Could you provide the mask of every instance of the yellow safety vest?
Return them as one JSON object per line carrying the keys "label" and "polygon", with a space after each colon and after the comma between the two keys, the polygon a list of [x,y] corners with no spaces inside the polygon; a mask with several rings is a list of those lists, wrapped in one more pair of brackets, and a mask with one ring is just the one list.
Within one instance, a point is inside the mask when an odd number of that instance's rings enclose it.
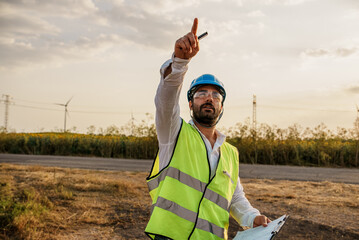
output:
{"label": "yellow safety vest", "polygon": [[154,235],[160,235],[174,240],[189,239],[207,240],[212,239],[228,239],[229,210],[232,197],[236,187],[239,169],[238,151],[235,147],[225,142],[220,148],[220,155],[215,175],[211,178],[209,161],[205,144],[199,132],[189,124],[182,120],[182,124],[170,162],[165,168],[159,171],[159,160],[158,153],[151,170],[150,175],[146,178],[152,201],[151,217],[144,232],[151,238],[154,239]]}

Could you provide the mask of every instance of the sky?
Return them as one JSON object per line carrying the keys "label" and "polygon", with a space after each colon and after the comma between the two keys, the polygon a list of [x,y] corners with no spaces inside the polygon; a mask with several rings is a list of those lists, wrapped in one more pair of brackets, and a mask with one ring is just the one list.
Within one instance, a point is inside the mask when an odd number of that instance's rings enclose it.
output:
{"label": "sky", "polygon": [[190,31],[194,17],[199,19],[198,34],[207,31],[209,35],[200,42],[200,51],[191,61],[184,81],[180,103],[182,118],[190,120],[188,105],[185,95],[191,81],[204,73],[212,73],[224,83],[227,93],[224,115],[218,126],[228,128],[238,123],[252,121],[253,95],[257,98],[256,118],[258,123],[285,128],[294,124],[312,128],[323,123],[331,130],[340,127],[351,128],[357,116],[356,105],[359,101],[359,0],[181,0],[55,0],[0,0],[0,123],[0,127],[5,125],[5,95],[9,95],[11,101],[8,114],[8,128],[20,132],[54,131],[64,129],[64,107],[56,104],[64,104],[71,99],[68,105],[67,129],[85,132],[91,124],[98,129],[110,126],[126,126],[133,117],[138,124],[143,120],[154,121],[149,117],[155,114],[154,97],[160,79],[159,68],[172,55],[175,41]]}

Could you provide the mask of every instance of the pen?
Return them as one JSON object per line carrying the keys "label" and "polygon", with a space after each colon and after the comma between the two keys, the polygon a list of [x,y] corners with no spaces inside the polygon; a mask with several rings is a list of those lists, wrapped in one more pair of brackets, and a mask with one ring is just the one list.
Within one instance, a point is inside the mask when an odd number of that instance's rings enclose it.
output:
{"label": "pen", "polygon": [[199,36],[198,35],[198,40],[199,40],[207,36],[208,34],[208,32],[206,32],[204,33]]}

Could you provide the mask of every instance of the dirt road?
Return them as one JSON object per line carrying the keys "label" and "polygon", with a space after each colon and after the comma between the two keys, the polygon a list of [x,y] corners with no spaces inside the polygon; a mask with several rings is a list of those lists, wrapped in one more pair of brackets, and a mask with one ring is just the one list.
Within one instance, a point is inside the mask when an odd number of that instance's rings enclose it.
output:
{"label": "dirt road", "polygon": [[[5,154],[0,154],[0,163],[10,163],[26,165],[30,165],[53,166],[71,168],[120,171],[130,171],[149,172],[152,165],[152,160],[128,159],[102,158],[94,157],[53,156],[37,155]],[[359,184],[359,169],[335,168],[324,168],[308,167],[286,166],[261,165],[240,164],[240,178],[247,178],[270,179],[306,181],[324,181],[348,183],[355,184]]]}

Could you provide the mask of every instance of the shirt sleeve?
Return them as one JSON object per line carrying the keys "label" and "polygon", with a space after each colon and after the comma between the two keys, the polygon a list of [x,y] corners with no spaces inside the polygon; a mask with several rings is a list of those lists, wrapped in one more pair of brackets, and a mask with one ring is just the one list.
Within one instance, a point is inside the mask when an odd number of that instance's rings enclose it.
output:
{"label": "shirt sleeve", "polygon": [[245,196],[245,194],[243,190],[243,187],[240,182],[240,178],[238,177],[236,189],[231,202],[230,211],[231,216],[242,226],[244,226],[252,228],[253,226],[253,222],[256,216],[260,215],[260,212],[256,209],[252,207],[248,200]]}
{"label": "shirt sleeve", "polygon": [[[164,63],[160,69],[161,79],[155,97],[156,115],[155,119],[158,142],[159,142],[159,166],[161,170],[168,164],[173,151],[176,138],[180,129],[181,123],[179,100],[180,94],[182,88],[183,80],[188,68],[188,64],[190,60],[182,59],[172,56],[172,58]],[[164,78],[165,71],[168,67],[172,67],[172,72]]]}

